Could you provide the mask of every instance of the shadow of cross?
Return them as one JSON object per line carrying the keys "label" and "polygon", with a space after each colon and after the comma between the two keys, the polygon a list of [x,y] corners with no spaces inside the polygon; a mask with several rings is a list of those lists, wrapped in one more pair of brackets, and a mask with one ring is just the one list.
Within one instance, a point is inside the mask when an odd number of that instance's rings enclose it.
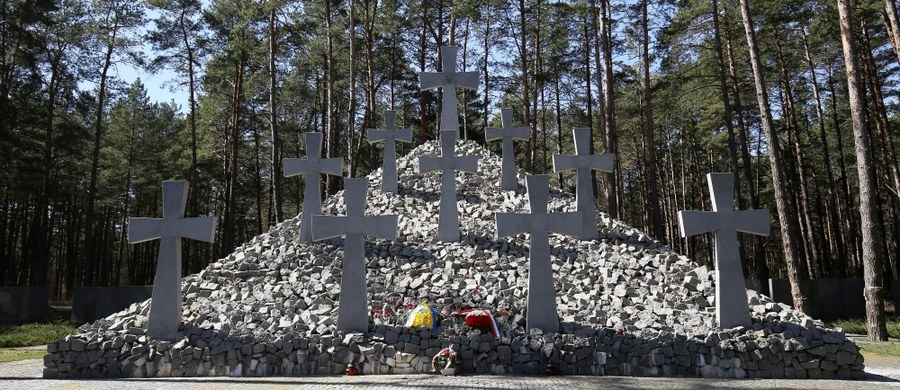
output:
{"label": "shadow of cross", "polygon": [[557,233],[575,236],[580,233],[579,213],[573,212],[548,213],[549,187],[549,175],[527,175],[526,186],[528,192],[530,213],[495,213],[495,221],[498,238],[530,232],[529,265],[526,322],[527,329],[538,328],[547,333],[559,332],[559,323],[556,304],[556,293],[550,256],[549,233]]}
{"label": "shadow of cross", "polygon": [[322,138],[322,132],[306,132],[306,151],[307,155],[306,159],[296,158],[283,158],[283,171],[286,178],[306,173],[303,204],[301,212],[300,242],[313,242],[311,227],[312,215],[321,214],[321,189],[320,174],[328,174],[338,176],[342,175],[342,158],[321,158]]}
{"label": "shadow of cross", "polygon": [[737,231],[759,235],[769,235],[770,231],[769,211],[765,209],[740,211],[734,211],[734,177],[732,173],[708,173],[707,177],[712,203],[713,211],[678,211],[681,236],[686,237],[715,231],[716,297],[717,320],[719,328],[731,328],[739,326],[751,327],[746,290],[737,237]]}
{"label": "shadow of cross", "polygon": [[437,236],[437,240],[443,242],[457,242],[460,238],[457,204],[457,199],[455,174],[457,170],[464,172],[477,173],[478,165],[478,156],[455,156],[455,147],[457,130],[451,131],[442,131],[440,139],[442,155],[440,157],[428,156],[419,157],[419,165],[420,173],[436,171],[441,171],[442,179],[439,209],[439,220]]}
{"label": "shadow of cross", "polygon": [[412,142],[412,129],[397,129],[395,125],[395,110],[386,110],[384,113],[385,129],[368,129],[367,134],[369,144],[384,141],[384,151],[382,177],[382,191],[388,193],[397,193],[398,189],[398,181],[396,157],[396,142],[404,142],[408,143]]}
{"label": "shadow of cross", "polygon": [[516,177],[515,152],[513,142],[514,139],[521,140],[528,140],[530,137],[530,131],[528,127],[512,128],[512,118],[513,110],[509,108],[503,108],[501,112],[502,128],[497,128],[489,127],[485,129],[485,138],[487,142],[495,140],[502,139],[502,144],[501,189],[511,191],[517,190],[518,184]]}
{"label": "shadow of cross", "polygon": [[596,170],[603,172],[613,172],[615,164],[615,155],[610,153],[595,155],[590,153],[591,138],[590,129],[586,128],[574,128],[573,133],[576,155],[564,155],[558,154],[553,156],[553,167],[555,173],[574,169],[576,173],[576,211],[581,214],[580,232],[576,235],[583,240],[595,240],[599,237],[598,233],[596,208],[591,171]]}
{"label": "shadow of cross", "polygon": [[163,218],[129,217],[128,222],[128,243],[133,244],[160,239],[158,259],[152,293],[152,297],[148,326],[148,336],[155,339],[173,340],[177,338],[178,330],[182,320],[181,245],[181,237],[208,242],[214,242],[216,219],[211,217],[183,218],[189,185],[187,181],[162,181],[163,201]]}
{"label": "shadow of cross", "polygon": [[365,210],[368,182],[367,178],[344,178],[345,187],[344,194],[346,205],[346,216],[329,216],[317,215],[313,217],[313,239],[320,240],[345,235],[337,323],[337,330],[347,332],[368,332],[368,312],[367,308],[364,236],[368,235],[392,240],[397,237],[398,215],[365,216]]}
{"label": "shadow of cross", "polygon": [[419,72],[421,91],[438,88],[442,89],[442,101],[440,130],[459,130],[458,102],[455,87],[474,89],[478,87],[479,76],[477,72],[456,72],[456,62],[458,47],[444,46],[439,49],[442,59],[442,72]]}

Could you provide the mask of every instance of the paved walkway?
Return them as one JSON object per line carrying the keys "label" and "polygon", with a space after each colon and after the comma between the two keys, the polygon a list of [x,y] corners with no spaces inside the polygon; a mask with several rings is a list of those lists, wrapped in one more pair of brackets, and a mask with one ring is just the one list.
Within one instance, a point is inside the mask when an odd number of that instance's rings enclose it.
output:
{"label": "paved walkway", "polygon": [[696,389],[829,389],[841,390],[900,388],[900,365],[895,361],[886,361],[884,366],[874,366],[866,369],[870,376],[865,380],[849,381],[827,380],[765,380],[759,379],[737,380],[687,378],[657,378],[562,376],[551,377],[539,376],[500,377],[496,376],[465,376],[445,377],[437,375],[370,375],[350,377],[344,376],[241,378],[224,377],[188,378],[47,380],[41,378],[42,360],[34,359],[0,364],[0,389],[25,389],[29,390],[56,389],[81,389],[86,390],[111,389],[129,390],[148,389],[198,389],[223,390],[252,388],[271,389],[382,389],[386,388],[407,389],[508,389],[512,390],[543,389],[577,390],[582,389],[663,389],[667,390]]}

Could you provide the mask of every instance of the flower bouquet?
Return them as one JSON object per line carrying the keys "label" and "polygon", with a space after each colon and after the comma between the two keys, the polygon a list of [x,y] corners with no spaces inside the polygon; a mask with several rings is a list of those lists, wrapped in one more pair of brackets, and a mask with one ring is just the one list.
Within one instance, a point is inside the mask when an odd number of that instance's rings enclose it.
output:
{"label": "flower bouquet", "polygon": [[429,305],[428,302],[423,300],[416,308],[409,312],[407,320],[405,324],[405,328],[410,329],[408,328],[428,327],[432,328],[433,333],[437,334],[439,331],[439,314],[437,310]]}
{"label": "flower bouquet", "polygon": [[496,338],[500,338],[500,332],[492,312],[487,309],[462,309],[451,314],[454,316],[463,316],[467,328],[480,330],[491,334]]}
{"label": "flower bouquet", "polygon": [[460,363],[459,357],[452,344],[450,347],[443,349],[434,356],[432,360],[432,372],[439,372],[443,375],[454,375]]}

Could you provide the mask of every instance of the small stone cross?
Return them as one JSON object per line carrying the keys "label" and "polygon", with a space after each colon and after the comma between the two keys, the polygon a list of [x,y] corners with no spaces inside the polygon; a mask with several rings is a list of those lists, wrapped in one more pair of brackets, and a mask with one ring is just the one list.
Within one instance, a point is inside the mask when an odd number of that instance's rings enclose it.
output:
{"label": "small stone cross", "polygon": [[306,146],[307,158],[303,159],[297,158],[283,158],[283,170],[285,178],[301,174],[306,174],[300,233],[300,242],[312,242],[312,235],[311,224],[313,215],[321,213],[321,187],[319,174],[328,174],[338,176],[342,175],[342,158],[321,158],[322,132],[306,132]]}
{"label": "small stone cross", "polygon": [[420,82],[421,90],[442,88],[442,105],[440,131],[450,130],[459,131],[459,126],[458,102],[455,87],[474,89],[478,87],[479,77],[478,72],[456,72],[456,62],[458,47],[444,46],[440,48],[442,59],[442,72],[420,72]]}
{"label": "small stone cross", "polygon": [[454,151],[458,129],[451,131],[442,131],[440,139],[442,155],[440,157],[424,156],[419,158],[419,165],[420,173],[435,171],[441,171],[442,181],[440,199],[439,223],[437,239],[442,242],[457,242],[460,237],[455,174],[457,170],[465,172],[477,173],[478,167],[478,158],[474,156],[456,156]]}
{"label": "small stone cross", "polygon": [[524,127],[512,128],[512,109],[508,108],[501,109],[502,126],[500,129],[489,127],[485,129],[485,135],[486,141],[490,141],[502,139],[502,154],[501,189],[511,191],[517,190],[518,184],[516,177],[515,153],[513,143],[513,139],[524,140],[530,139],[530,132],[528,127]]}
{"label": "small stone cross", "polygon": [[395,111],[391,110],[384,111],[385,129],[368,129],[367,135],[369,144],[384,141],[384,152],[382,176],[382,192],[398,193],[398,181],[396,155],[396,142],[412,142],[412,133],[411,129],[397,129],[395,125]]}
{"label": "small stone cross", "polygon": [[368,235],[388,239],[397,238],[398,215],[365,216],[365,210],[368,181],[366,178],[344,178],[345,188],[346,216],[329,216],[317,215],[313,217],[313,239],[318,240],[345,235],[337,323],[337,330],[347,332],[368,333],[368,317],[366,287],[366,274],[364,236]]}
{"label": "small stone cross", "polygon": [[765,209],[738,211],[734,211],[734,177],[732,173],[709,173],[707,177],[712,203],[713,211],[679,211],[678,215],[682,238],[708,232],[715,232],[716,292],[717,321],[720,328],[731,328],[739,326],[751,327],[746,290],[736,231],[758,235],[770,235],[769,211]]}
{"label": "small stone cross", "polygon": [[550,258],[551,252],[549,241],[549,233],[557,233],[576,236],[581,232],[579,223],[580,219],[579,212],[548,213],[549,179],[548,175],[527,175],[526,184],[529,200],[530,214],[518,213],[495,213],[497,237],[503,237],[530,232],[529,269],[526,323],[527,329],[540,328],[546,333],[559,332],[559,324],[556,306],[556,292]]}
{"label": "small stone cross", "polygon": [[596,170],[604,172],[613,172],[615,164],[615,155],[610,153],[595,155],[590,154],[590,145],[592,141],[590,135],[590,128],[574,128],[573,132],[576,155],[553,155],[553,161],[554,173],[573,169],[576,170],[576,210],[582,214],[581,231],[577,236],[583,240],[597,240],[598,234],[596,208],[591,175],[591,170]]}
{"label": "small stone cross", "polygon": [[189,185],[187,181],[163,181],[163,218],[130,217],[128,221],[128,240],[131,244],[160,239],[160,243],[147,330],[149,338],[165,340],[173,340],[177,338],[179,327],[182,321],[181,275],[182,265],[181,237],[208,242],[214,242],[216,219],[212,217],[183,218]]}

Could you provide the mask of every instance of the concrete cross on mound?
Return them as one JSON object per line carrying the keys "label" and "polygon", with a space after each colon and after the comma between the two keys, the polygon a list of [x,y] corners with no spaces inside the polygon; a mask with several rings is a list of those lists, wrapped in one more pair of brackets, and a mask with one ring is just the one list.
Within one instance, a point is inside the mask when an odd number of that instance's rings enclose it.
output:
{"label": "concrete cross on mound", "polygon": [[513,139],[528,140],[530,137],[530,132],[528,127],[512,128],[512,109],[508,108],[501,109],[502,128],[497,128],[489,127],[485,129],[485,135],[486,141],[490,141],[502,139],[502,152],[501,189],[515,191],[518,187],[518,183],[516,179],[516,170]]}
{"label": "concrete cross on mound", "polygon": [[412,142],[412,129],[397,129],[395,125],[395,111],[391,110],[384,111],[385,129],[368,129],[367,135],[369,144],[384,141],[384,150],[382,184],[382,191],[389,193],[398,193],[398,181],[396,157],[396,142],[404,142],[408,143]]}
{"label": "concrete cross on mound", "polygon": [[441,171],[442,179],[440,199],[439,224],[438,228],[437,239],[442,242],[454,242],[459,241],[460,237],[455,175],[455,171],[476,173],[478,168],[478,158],[474,156],[455,156],[455,147],[457,130],[451,131],[442,131],[440,139],[442,155],[438,157],[431,157],[427,156],[419,157],[419,165],[420,173],[436,171]]}
{"label": "concrete cross on mound", "polygon": [[131,244],[160,239],[160,244],[147,331],[149,338],[171,340],[177,339],[178,330],[182,320],[181,269],[182,265],[181,237],[208,242],[214,241],[216,219],[212,217],[183,218],[189,184],[185,181],[163,181],[163,218],[150,218],[130,217],[128,221],[128,240]]}
{"label": "concrete cross on mound", "polygon": [[717,322],[720,328],[731,328],[739,326],[751,327],[745,284],[737,238],[737,232],[741,232],[759,235],[769,235],[770,231],[769,211],[765,209],[740,211],[734,211],[734,176],[730,173],[709,173],[707,177],[713,208],[713,212],[697,211],[679,211],[678,215],[682,238],[708,232],[715,232],[716,289]]}
{"label": "concrete cross on mound", "polygon": [[420,72],[420,83],[421,91],[438,88],[442,88],[442,105],[440,131],[449,130],[459,130],[458,102],[455,87],[474,89],[478,87],[479,77],[477,72],[456,72],[456,62],[458,47],[444,46],[440,48],[442,60],[442,72]]}
{"label": "concrete cross on mound", "polygon": [[545,175],[527,175],[526,184],[529,200],[530,214],[518,213],[495,213],[495,219],[498,238],[530,232],[529,267],[526,323],[527,329],[538,328],[546,332],[559,332],[559,324],[556,306],[556,294],[550,256],[549,233],[557,233],[576,236],[580,233],[580,215],[576,212],[548,213],[549,187],[549,177]]}
{"label": "concrete cross on mound", "polygon": [[590,154],[590,146],[592,141],[590,135],[590,128],[574,128],[573,132],[576,155],[553,155],[553,162],[554,172],[576,169],[576,208],[582,217],[580,224],[581,230],[577,236],[583,240],[594,240],[598,239],[596,208],[591,174],[591,170],[597,170],[603,172],[613,172],[615,164],[615,155],[610,153],[595,155]]}
{"label": "concrete cross on mound", "polygon": [[366,289],[366,277],[364,235],[368,235],[388,239],[397,238],[398,215],[365,216],[365,205],[368,181],[364,178],[345,178],[345,188],[346,216],[329,216],[317,215],[313,217],[313,239],[318,240],[345,235],[342,268],[337,324],[338,331],[368,333],[368,315]]}
{"label": "concrete cross on mound", "polygon": [[312,215],[321,214],[321,187],[319,174],[328,174],[338,176],[342,175],[342,158],[321,158],[322,133],[316,132],[306,132],[306,141],[307,158],[283,158],[283,170],[285,178],[301,174],[306,174],[301,221],[300,242],[312,242]]}

